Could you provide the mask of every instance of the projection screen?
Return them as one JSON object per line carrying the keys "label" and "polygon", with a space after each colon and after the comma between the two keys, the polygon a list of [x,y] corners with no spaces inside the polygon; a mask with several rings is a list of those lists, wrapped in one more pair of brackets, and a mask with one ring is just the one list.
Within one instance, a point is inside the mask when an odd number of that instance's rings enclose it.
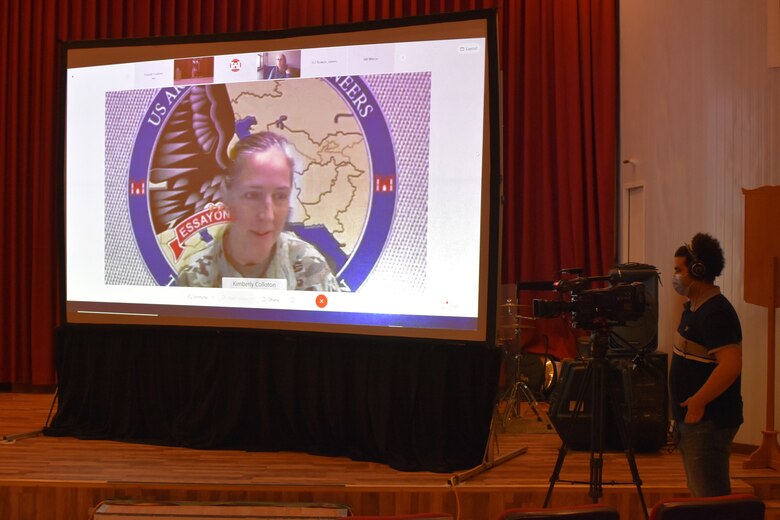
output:
{"label": "projection screen", "polygon": [[[494,11],[286,31],[109,41],[67,42],[64,48],[64,307],[66,324],[118,324],[228,327],[442,339],[461,342],[490,342],[495,332],[500,176],[497,54]],[[253,148],[249,143],[272,143],[268,149]],[[274,166],[279,150],[284,150],[284,160]]]}

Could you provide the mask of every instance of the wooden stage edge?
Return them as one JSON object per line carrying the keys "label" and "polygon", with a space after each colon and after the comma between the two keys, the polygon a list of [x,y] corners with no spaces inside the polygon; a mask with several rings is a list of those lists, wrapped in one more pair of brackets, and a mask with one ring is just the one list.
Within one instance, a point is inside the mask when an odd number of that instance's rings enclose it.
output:
{"label": "wooden stage edge", "polygon": [[[461,520],[495,520],[503,510],[514,507],[539,507],[543,504],[560,445],[558,436],[539,427],[530,412],[512,421],[528,430],[543,433],[501,433],[498,437],[498,456],[523,448],[528,451],[453,486],[453,474],[398,471],[381,464],[290,452],[251,452],[220,450],[198,450],[106,441],[94,441],[36,436],[0,444],[0,518],[32,520],[65,519],[69,520],[88,519],[91,511],[103,500],[116,499],[203,502],[278,502],[333,503],[347,506],[355,515],[383,515],[441,511]],[[680,455],[666,447],[655,453],[635,455],[647,507],[665,498],[688,496]],[[45,422],[52,400],[51,394],[0,393],[0,437],[38,430]],[[643,519],[639,498],[623,452],[607,452],[604,457],[604,496],[600,501],[618,508],[622,519]],[[552,502],[555,506],[591,503],[587,485],[567,483],[563,480],[589,481],[589,453],[571,450],[565,458],[562,474],[553,491]],[[732,455],[732,491],[754,493],[768,501],[780,498],[780,475],[772,469],[742,470],[743,452]]]}

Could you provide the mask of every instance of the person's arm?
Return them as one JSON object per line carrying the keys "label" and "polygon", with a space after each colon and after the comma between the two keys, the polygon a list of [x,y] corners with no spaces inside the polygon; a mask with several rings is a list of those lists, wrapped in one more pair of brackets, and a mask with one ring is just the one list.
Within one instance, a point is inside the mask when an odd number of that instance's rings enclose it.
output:
{"label": "person's arm", "polygon": [[679,405],[687,408],[685,423],[697,423],[701,421],[704,415],[706,405],[727,390],[741,373],[742,361],[741,346],[732,344],[717,350],[714,354],[718,364],[702,387],[692,396]]}

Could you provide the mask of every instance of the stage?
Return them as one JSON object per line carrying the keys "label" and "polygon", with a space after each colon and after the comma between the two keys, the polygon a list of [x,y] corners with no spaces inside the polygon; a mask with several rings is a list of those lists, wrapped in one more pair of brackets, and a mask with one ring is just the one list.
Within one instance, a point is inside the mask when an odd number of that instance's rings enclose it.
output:
{"label": "stage", "polygon": [[[497,434],[498,456],[526,447],[527,452],[463,481],[457,474],[397,471],[381,464],[287,452],[261,452],[199,450],[117,442],[34,436],[0,444],[0,519],[88,519],[91,510],[104,499],[218,502],[316,502],[346,505],[354,514],[398,514],[431,511],[445,512],[463,520],[495,519],[502,510],[512,507],[542,506],[561,442],[558,436],[538,423],[526,404],[524,411]],[[662,498],[688,495],[679,454],[665,447],[655,453],[635,455],[646,503],[650,506]],[[0,392],[0,437],[38,430],[44,425],[52,402],[51,394]],[[638,495],[623,452],[605,453],[603,474],[604,492],[603,502],[618,508],[623,519],[642,518]],[[757,494],[767,500],[780,496],[780,478],[775,470],[742,470],[743,452],[732,455],[732,491]],[[589,453],[571,450],[565,458],[561,480],[589,480]],[[553,505],[589,503],[588,486],[557,482],[553,494]],[[767,518],[773,518],[772,509],[768,509]]]}

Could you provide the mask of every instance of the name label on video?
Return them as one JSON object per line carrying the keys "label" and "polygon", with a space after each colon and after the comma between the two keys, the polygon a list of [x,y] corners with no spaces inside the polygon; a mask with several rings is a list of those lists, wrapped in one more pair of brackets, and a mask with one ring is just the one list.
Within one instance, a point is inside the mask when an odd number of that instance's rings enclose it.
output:
{"label": "name label on video", "polygon": [[287,283],[286,279],[245,278],[236,278],[224,277],[222,280],[222,288],[231,289],[273,290],[287,290]]}

